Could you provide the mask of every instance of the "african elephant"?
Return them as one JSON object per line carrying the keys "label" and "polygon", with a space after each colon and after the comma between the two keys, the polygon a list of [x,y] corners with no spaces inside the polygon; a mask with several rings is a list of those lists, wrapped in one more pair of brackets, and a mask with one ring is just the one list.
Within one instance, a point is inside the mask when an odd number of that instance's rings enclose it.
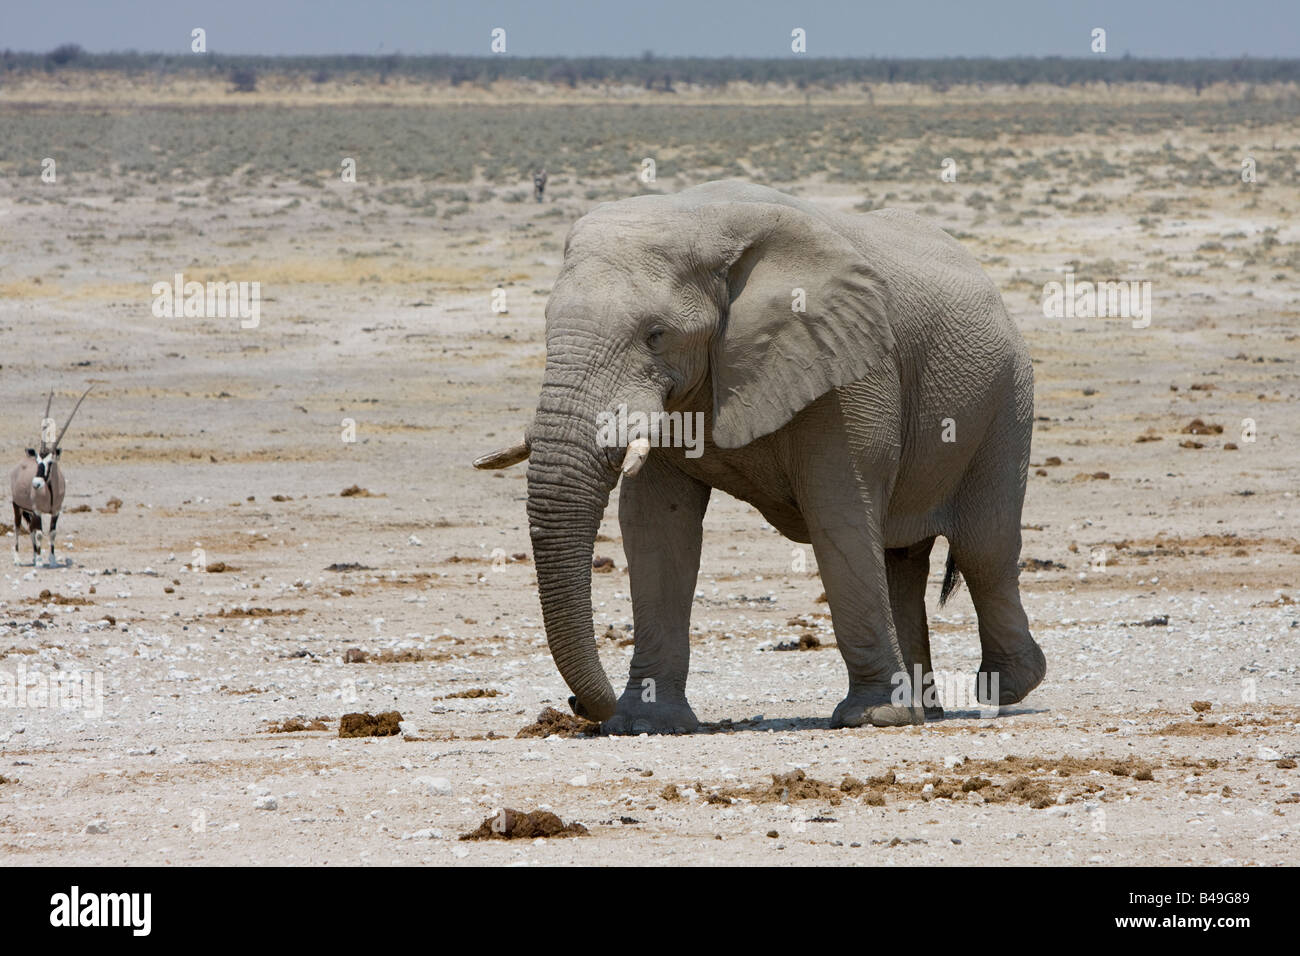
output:
{"label": "african elephant", "polygon": [[[572,226],[546,312],[546,365],[536,413],[520,444],[483,457],[474,464],[494,469],[529,459],[527,510],[547,642],[578,713],[602,722],[604,733],[689,732],[699,724],[686,698],[689,622],[700,559],[703,517],[713,487],[750,503],[781,533],[814,549],[849,681],[831,727],[923,723],[920,688],[895,693],[917,670],[932,679],[924,595],[932,543],[941,534],[951,546],[944,592],[964,575],[977,613],[983,675],[996,675],[999,705],[1021,701],[1045,677],[1046,660],[1030,633],[1018,590],[1021,519],[1033,420],[1033,375],[1027,350],[990,279],[954,239],[910,213],[894,210],[842,215],[759,185],[730,181],[599,205]],[[620,521],[630,578],[635,644],[626,690],[617,699],[596,655],[591,600],[592,545],[605,507],[621,472]],[[703,446],[663,448],[629,411],[702,416]],[[615,440],[601,439],[602,425],[616,412],[639,424]]]}

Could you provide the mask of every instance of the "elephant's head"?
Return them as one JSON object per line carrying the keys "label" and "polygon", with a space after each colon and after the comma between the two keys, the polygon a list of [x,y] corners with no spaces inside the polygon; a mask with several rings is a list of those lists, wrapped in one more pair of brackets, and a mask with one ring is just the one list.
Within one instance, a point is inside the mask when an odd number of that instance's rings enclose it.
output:
{"label": "elephant's head", "polygon": [[860,378],[892,348],[886,288],[858,247],[813,208],[767,188],[737,183],[713,183],[670,196],[644,196],[601,205],[577,222],[566,239],[563,265],[546,308],[546,367],[536,414],[523,443],[477,460],[476,467],[500,468],[529,458],[527,508],[547,640],[557,667],[575,696],[577,711],[600,721],[613,714],[616,698],[596,653],[591,604],[591,563],[595,536],[612,488],[622,474],[633,477],[651,450],[643,437],[610,448],[598,441],[598,423],[625,404],[629,415],[712,405],[711,443],[722,449],[739,447],[780,428],[802,408],[831,389]]}

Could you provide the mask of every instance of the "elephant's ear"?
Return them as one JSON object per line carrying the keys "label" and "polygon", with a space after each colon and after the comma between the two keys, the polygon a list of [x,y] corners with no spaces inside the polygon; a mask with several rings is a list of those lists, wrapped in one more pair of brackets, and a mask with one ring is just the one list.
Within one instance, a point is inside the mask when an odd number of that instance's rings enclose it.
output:
{"label": "elephant's ear", "polygon": [[732,203],[723,214],[723,236],[730,236],[731,246],[725,257],[728,306],[712,345],[712,376],[714,392],[713,442],[720,448],[737,448],[780,428],[802,409],[832,389],[860,379],[891,352],[893,346],[887,289],[860,251],[825,222],[804,210],[767,203]]}

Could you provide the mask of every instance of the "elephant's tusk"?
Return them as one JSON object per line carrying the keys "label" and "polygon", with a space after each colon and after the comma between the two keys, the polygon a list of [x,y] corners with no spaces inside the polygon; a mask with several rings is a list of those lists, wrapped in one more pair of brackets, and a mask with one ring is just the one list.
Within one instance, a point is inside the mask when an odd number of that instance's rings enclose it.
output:
{"label": "elephant's tusk", "polygon": [[650,452],[650,444],[649,439],[642,437],[634,440],[629,444],[622,466],[622,473],[629,478],[636,475],[644,464]]}
{"label": "elephant's tusk", "polygon": [[530,451],[529,444],[525,441],[516,445],[501,449],[478,458],[473,463],[474,467],[480,469],[500,469],[512,466],[528,458]]}

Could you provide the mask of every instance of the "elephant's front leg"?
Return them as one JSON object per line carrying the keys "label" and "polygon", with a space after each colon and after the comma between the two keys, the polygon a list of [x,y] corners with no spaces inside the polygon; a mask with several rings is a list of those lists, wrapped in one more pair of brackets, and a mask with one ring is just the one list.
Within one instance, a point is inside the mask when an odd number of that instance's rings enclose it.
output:
{"label": "elephant's front leg", "polygon": [[831,727],[890,726],[924,723],[921,702],[913,700],[910,680],[894,628],[881,533],[871,527],[872,517],[859,505],[856,513],[849,511],[821,515],[809,521],[812,542],[831,611],[834,634],[849,675],[849,692],[834,710],[831,719]]}
{"label": "elephant's front leg", "polygon": [[689,625],[702,544],[702,523],[711,488],[683,474],[665,461],[662,452],[652,454],[636,478],[623,478],[620,494],[619,516],[629,571],[634,618],[634,649],[628,681],[613,717],[602,724],[603,734],[686,733],[695,730],[699,723],[687,700],[685,691],[689,661]]}

